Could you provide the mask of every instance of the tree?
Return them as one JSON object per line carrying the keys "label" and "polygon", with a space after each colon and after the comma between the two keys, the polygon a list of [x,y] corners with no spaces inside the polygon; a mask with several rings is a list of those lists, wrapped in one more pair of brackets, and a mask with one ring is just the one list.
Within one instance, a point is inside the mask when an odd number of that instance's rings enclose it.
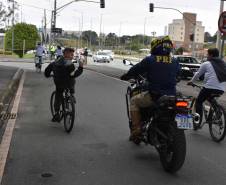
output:
{"label": "tree", "polygon": [[106,46],[115,46],[117,42],[118,38],[116,34],[114,33],[109,33],[106,37],[105,44],[106,42]]}
{"label": "tree", "polygon": [[178,47],[180,48],[176,49],[174,54],[177,55],[183,55],[184,49],[183,47]]}
{"label": "tree", "polygon": [[[36,44],[37,41],[40,40],[36,26],[31,24],[21,23],[17,23],[14,27],[14,47],[15,51],[14,52],[21,57],[23,56],[23,43],[25,39],[25,51],[27,51],[35,48]],[[12,28],[11,28],[6,32],[5,41],[5,47],[7,50],[11,50],[12,44]]]}
{"label": "tree", "polygon": [[98,36],[96,32],[94,31],[89,30],[87,31],[83,31],[82,34],[82,39],[86,41],[90,41],[89,42],[91,41],[91,45],[97,45],[98,43]]}
{"label": "tree", "polygon": [[[5,4],[2,2],[0,2],[0,27],[8,28],[12,23],[13,15],[14,17],[14,23],[18,22],[19,18],[18,9],[19,9],[19,5],[16,1],[8,0],[7,0],[7,4]],[[13,7],[13,3],[14,1],[14,5]]]}
{"label": "tree", "polygon": [[213,40],[211,41],[216,42],[217,40],[217,31],[212,38]]}
{"label": "tree", "polygon": [[0,26],[3,27],[4,27],[4,23],[6,19],[6,14],[5,5],[4,7],[3,2],[0,2]]}
{"label": "tree", "polygon": [[210,33],[209,32],[205,32],[204,35],[204,42],[212,42],[213,39]]}

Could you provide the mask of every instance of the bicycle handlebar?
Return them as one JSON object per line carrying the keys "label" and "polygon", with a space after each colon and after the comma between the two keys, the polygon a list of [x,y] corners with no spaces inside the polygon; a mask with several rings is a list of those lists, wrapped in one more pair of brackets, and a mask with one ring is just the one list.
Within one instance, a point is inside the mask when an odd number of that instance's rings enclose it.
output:
{"label": "bicycle handlebar", "polygon": [[195,87],[197,87],[201,89],[203,86],[192,83],[190,86]]}

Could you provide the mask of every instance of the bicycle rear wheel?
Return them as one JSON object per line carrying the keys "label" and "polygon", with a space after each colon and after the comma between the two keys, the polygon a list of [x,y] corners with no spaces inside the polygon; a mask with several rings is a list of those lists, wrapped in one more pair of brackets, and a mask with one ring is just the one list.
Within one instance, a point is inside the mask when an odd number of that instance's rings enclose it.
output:
{"label": "bicycle rear wheel", "polygon": [[56,115],[55,114],[54,104],[55,100],[55,96],[56,92],[54,90],[51,96],[50,103],[50,107],[52,116]]}
{"label": "bicycle rear wheel", "polygon": [[217,104],[215,108],[211,108],[209,116],[210,116],[209,123],[209,131],[212,138],[215,142],[219,142],[223,140],[226,134],[226,113],[224,109],[221,105]]}
{"label": "bicycle rear wheel", "polygon": [[[52,116],[54,116],[56,113],[54,106],[55,99],[56,91],[53,91],[52,95],[51,96],[50,103],[50,107]],[[60,118],[61,116],[60,122],[63,118],[63,108],[61,104],[60,109]]]}
{"label": "bicycle rear wheel", "polygon": [[67,98],[69,99],[64,99],[63,107],[64,109],[64,127],[66,132],[69,133],[70,133],[74,125],[75,113],[75,105],[73,100],[72,97]]}

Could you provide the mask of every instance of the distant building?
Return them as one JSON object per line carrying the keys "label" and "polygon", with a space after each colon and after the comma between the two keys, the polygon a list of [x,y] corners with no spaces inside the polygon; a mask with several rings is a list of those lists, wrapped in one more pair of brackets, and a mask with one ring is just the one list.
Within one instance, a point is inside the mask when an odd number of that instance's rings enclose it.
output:
{"label": "distant building", "polygon": [[191,51],[192,49],[192,40],[191,42],[190,37],[193,33],[195,28],[194,41],[195,39],[195,50],[198,50],[203,49],[204,41],[204,31],[205,27],[203,26],[201,21],[196,21],[196,14],[192,13],[183,13],[183,19],[175,19],[168,27],[168,33],[175,45],[175,47],[183,47]]}

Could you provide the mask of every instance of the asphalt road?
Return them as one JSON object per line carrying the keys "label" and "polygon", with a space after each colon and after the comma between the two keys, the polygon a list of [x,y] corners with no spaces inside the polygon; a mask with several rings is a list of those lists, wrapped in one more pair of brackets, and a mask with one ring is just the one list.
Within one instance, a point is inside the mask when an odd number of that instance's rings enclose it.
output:
{"label": "asphalt road", "polygon": [[[126,114],[126,108],[124,96],[128,83],[90,71],[85,70],[84,74],[78,78],[76,86],[77,108],[77,112],[76,125],[71,134],[65,133],[62,124],[56,123],[52,123],[50,114],[49,105],[50,94],[54,89],[52,79],[45,79],[43,75],[31,71],[27,71],[16,123],[3,179],[2,184],[7,185],[85,185],[168,185],[226,185],[226,140],[219,144],[212,141],[206,127],[199,131],[186,131],[187,147],[187,154],[185,163],[183,167],[177,174],[173,175],[164,172],[161,166],[157,152],[150,146],[141,145],[137,146],[128,141],[129,132]],[[41,177],[46,173],[50,173],[52,177]]]}

